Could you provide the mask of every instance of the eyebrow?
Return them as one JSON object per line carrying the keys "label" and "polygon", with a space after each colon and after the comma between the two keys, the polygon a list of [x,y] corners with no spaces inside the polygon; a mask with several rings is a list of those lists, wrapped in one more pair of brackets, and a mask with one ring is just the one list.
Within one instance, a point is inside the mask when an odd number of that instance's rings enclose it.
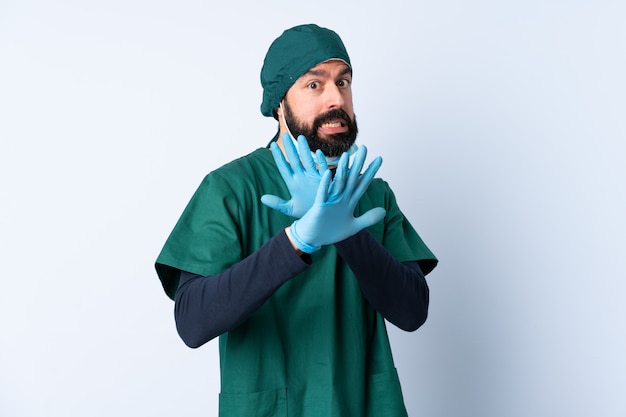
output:
{"label": "eyebrow", "polygon": [[[308,71],[302,76],[310,75],[317,76],[328,75],[328,72],[324,70],[320,70],[312,69]],[[341,76],[348,74],[352,75],[352,70],[350,66],[345,66],[344,69],[338,74]]]}

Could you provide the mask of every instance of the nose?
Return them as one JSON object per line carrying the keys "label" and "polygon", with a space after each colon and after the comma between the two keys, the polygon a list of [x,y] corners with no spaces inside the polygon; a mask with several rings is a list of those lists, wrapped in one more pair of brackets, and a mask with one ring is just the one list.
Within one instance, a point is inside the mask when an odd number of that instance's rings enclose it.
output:
{"label": "nose", "polygon": [[345,98],[342,90],[338,86],[333,83],[326,86],[324,90],[325,106],[329,109],[343,108],[345,102]]}

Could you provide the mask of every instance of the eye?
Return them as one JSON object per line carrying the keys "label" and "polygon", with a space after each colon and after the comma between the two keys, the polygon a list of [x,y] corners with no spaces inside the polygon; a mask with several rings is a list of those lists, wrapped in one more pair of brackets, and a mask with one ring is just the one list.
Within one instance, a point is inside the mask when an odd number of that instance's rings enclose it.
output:
{"label": "eye", "polygon": [[313,90],[318,88],[319,86],[319,82],[315,81],[313,81],[308,84],[307,85],[308,88]]}
{"label": "eye", "polygon": [[338,87],[345,88],[349,87],[351,85],[351,81],[348,79],[342,79],[338,81],[336,83]]}

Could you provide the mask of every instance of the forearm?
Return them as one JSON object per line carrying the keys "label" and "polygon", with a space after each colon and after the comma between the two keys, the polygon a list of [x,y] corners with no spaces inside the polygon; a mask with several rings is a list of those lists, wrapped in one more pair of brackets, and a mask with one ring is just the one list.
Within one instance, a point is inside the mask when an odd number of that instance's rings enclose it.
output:
{"label": "forearm", "polygon": [[414,331],[424,323],[427,317],[429,300],[429,289],[423,274],[417,262],[409,262],[403,263],[396,260],[388,250],[372,236],[369,231],[364,230],[347,239],[335,244],[339,254],[348,263],[355,275],[363,293],[368,302],[391,323],[406,331]]}
{"label": "forearm", "polygon": [[189,347],[198,347],[221,334],[238,326],[263,304],[277,289],[291,278],[303,271],[310,265],[310,258],[306,255],[300,257],[293,249],[285,233],[281,232],[270,240],[261,248],[246,258],[219,274],[210,276],[203,276],[182,271],[179,285],[175,300],[175,316],[177,329],[181,338]]}

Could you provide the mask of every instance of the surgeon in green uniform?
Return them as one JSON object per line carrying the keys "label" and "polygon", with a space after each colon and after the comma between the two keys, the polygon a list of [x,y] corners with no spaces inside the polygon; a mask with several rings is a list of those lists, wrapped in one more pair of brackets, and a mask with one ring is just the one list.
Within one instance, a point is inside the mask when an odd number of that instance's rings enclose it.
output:
{"label": "surgeon in green uniform", "polygon": [[221,388],[218,414],[223,417],[286,416],[398,417],[407,415],[387,335],[386,321],[404,330],[414,331],[426,321],[429,293],[425,277],[438,262],[400,210],[388,183],[374,176],[383,160],[376,158],[363,170],[367,147],[356,144],[357,129],[352,100],[352,65],[342,40],[334,31],[311,24],[286,29],[270,46],[260,75],[263,88],[262,114],[278,120],[278,131],[269,144],[215,170],[205,177],[176,224],[157,259],[156,269],[166,294],[175,300],[176,327],[185,344],[195,348],[219,336]]}

